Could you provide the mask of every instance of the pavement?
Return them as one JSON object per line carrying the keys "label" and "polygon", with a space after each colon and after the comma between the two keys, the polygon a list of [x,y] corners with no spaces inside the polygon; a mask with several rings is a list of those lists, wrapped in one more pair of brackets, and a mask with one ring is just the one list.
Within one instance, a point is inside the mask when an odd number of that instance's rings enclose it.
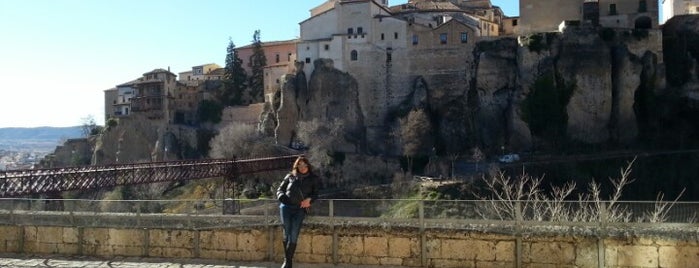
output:
{"label": "pavement", "polygon": [[[112,259],[97,259],[90,257],[74,256],[70,257],[64,256],[39,256],[35,255],[3,254],[0,257],[0,268],[27,268],[31,267],[58,268],[274,268],[280,267],[281,263],[263,262],[256,262],[252,263],[214,260],[192,259],[168,259],[146,258],[132,258],[116,257]],[[387,266],[348,265],[316,264],[294,263],[294,267],[301,268],[375,268],[377,267],[388,268]],[[395,265],[390,267],[397,268]]]}

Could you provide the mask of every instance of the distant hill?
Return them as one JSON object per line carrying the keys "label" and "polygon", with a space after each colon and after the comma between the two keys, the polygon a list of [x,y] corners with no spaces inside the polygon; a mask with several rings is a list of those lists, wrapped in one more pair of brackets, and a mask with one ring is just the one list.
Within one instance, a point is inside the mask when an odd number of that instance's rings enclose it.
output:
{"label": "distant hill", "polygon": [[44,140],[57,141],[64,138],[78,138],[82,136],[81,126],[75,126],[73,127],[46,127],[24,128],[0,128],[0,140]]}
{"label": "distant hill", "polygon": [[24,128],[0,128],[0,150],[19,152],[42,152],[47,153],[52,151],[66,139],[77,138],[82,137],[82,133],[80,125],[73,127],[46,127]]}

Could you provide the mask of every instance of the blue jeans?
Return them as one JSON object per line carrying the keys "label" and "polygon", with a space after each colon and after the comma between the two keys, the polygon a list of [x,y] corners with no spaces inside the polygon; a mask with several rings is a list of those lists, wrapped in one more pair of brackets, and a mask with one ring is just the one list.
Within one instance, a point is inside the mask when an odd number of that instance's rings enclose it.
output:
{"label": "blue jeans", "polygon": [[301,227],[306,214],[305,210],[299,206],[280,204],[280,210],[281,222],[283,226],[283,238],[285,242],[296,244],[299,236]]}

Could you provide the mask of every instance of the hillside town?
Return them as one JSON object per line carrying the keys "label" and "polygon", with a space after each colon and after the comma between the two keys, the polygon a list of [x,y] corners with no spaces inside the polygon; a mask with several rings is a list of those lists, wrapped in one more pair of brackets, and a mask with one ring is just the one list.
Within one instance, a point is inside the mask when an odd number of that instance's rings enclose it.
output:
{"label": "hillside town", "polygon": [[[367,77],[378,72],[366,66],[393,67],[395,73],[410,73],[410,66],[423,64],[421,59],[412,55],[425,55],[420,58],[439,58],[444,51],[471,51],[478,41],[543,32],[558,32],[568,26],[589,23],[603,27],[638,29],[658,29],[660,21],[657,1],[617,0],[590,1],[586,0],[567,1],[521,0],[519,17],[509,17],[488,0],[454,0],[446,1],[412,0],[405,4],[389,6],[388,0],[370,0],[358,1],[331,0],[311,9],[309,18],[300,22],[301,36],[295,40],[266,41],[261,43],[268,64],[264,68],[264,103],[271,103],[275,92],[279,90],[282,76],[296,71],[297,61],[303,63],[303,70],[309,77],[314,68],[313,61],[322,58],[333,60],[335,68],[356,75],[360,83],[376,83]],[[125,82],[105,91],[105,119],[126,117],[140,113],[153,120],[160,120],[172,124],[197,125],[197,109],[201,101],[212,98],[212,85],[225,78],[225,69],[216,63],[207,63],[176,74],[167,69],[154,69],[131,81]],[[243,107],[229,108],[224,111],[224,122],[236,121],[256,124],[264,104],[258,103]],[[691,14],[699,12],[699,1],[663,0],[662,22],[679,14]],[[249,61],[254,45],[236,48],[248,74],[251,70]],[[461,62],[440,62],[439,69],[454,72],[464,69]],[[384,62],[371,62],[382,54],[386,56]],[[377,119],[386,113],[377,107]],[[407,66],[403,70],[395,69],[399,66]]]}

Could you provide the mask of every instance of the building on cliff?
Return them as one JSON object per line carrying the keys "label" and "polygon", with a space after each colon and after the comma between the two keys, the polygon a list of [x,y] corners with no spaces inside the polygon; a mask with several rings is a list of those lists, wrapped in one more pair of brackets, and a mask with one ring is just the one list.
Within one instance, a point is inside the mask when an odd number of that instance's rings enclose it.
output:
{"label": "building on cliff", "polygon": [[222,80],[224,75],[224,68],[214,63],[210,63],[191,67],[192,69],[184,72],[180,72],[178,81],[186,85],[191,86],[196,86],[202,83],[202,81],[213,80]]}
{"label": "building on cliff", "polygon": [[587,22],[604,27],[630,29],[657,29],[659,25],[659,6],[657,1],[653,0],[520,0],[520,17],[516,34],[521,35],[544,32],[558,32],[561,24],[570,21]]}
{"label": "building on cliff", "polygon": [[157,69],[143,74],[143,77],[139,78],[138,81],[133,83],[136,94],[131,100],[131,108],[133,113],[140,113],[151,119],[160,119],[166,122],[170,123],[173,118],[172,104],[173,96],[177,86],[176,75],[168,70],[160,69]]}
{"label": "building on cliff", "polygon": [[661,24],[663,24],[674,16],[690,14],[699,14],[699,0],[662,0],[662,19]]}
{"label": "building on cliff", "polygon": [[[264,68],[264,96],[265,102],[271,102],[273,93],[279,90],[281,82],[280,77],[286,74],[293,73],[295,69],[294,63],[297,59],[297,53],[296,51],[298,40],[285,40],[279,41],[261,42],[261,46],[268,62]],[[249,75],[252,71],[250,63],[250,59],[253,54],[254,44],[250,44],[245,46],[237,48],[238,54],[242,62],[242,66]]]}

